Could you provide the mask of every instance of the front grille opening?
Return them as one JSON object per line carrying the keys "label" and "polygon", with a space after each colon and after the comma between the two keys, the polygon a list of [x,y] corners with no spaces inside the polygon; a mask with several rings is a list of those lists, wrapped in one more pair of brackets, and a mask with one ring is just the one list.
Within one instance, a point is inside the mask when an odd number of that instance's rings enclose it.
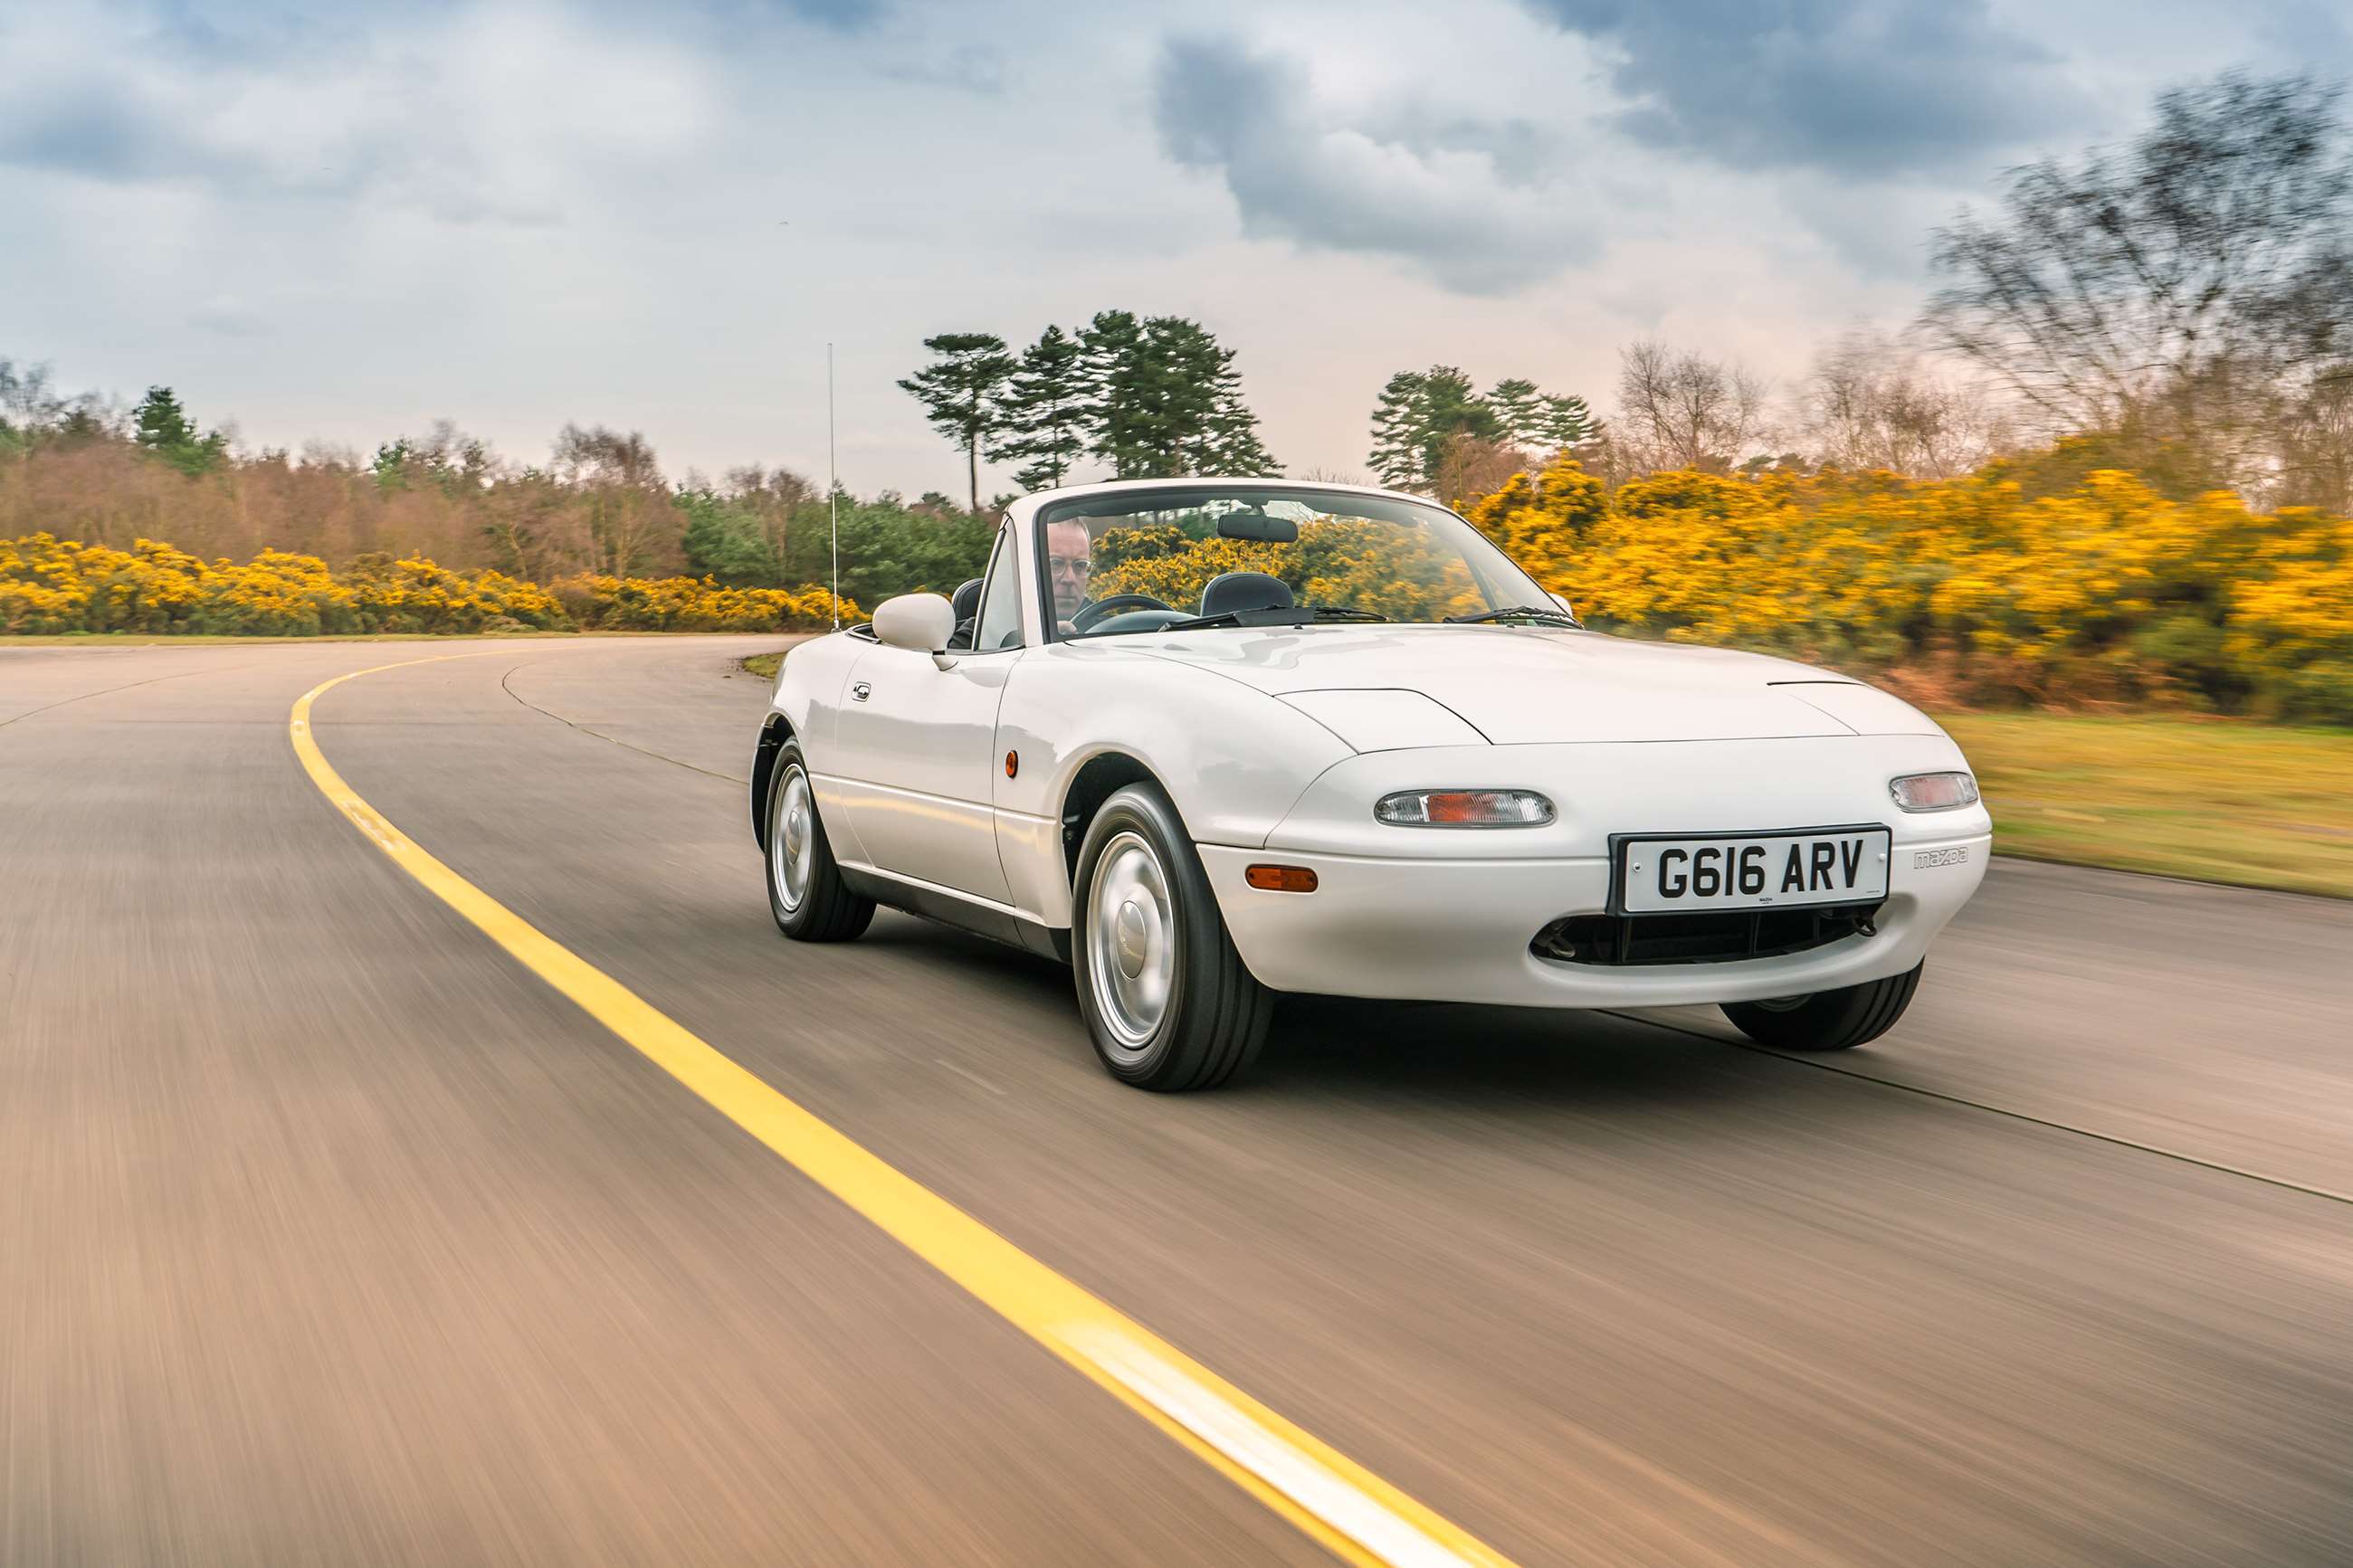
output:
{"label": "front grille opening", "polygon": [[1535,955],[1557,962],[1615,966],[1722,962],[1806,952],[1852,936],[1872,936],[1880,903],[1813,906],[1799,909],[1620,916],[1591,914],[1563,917],[1545,925],[1529,944]]}

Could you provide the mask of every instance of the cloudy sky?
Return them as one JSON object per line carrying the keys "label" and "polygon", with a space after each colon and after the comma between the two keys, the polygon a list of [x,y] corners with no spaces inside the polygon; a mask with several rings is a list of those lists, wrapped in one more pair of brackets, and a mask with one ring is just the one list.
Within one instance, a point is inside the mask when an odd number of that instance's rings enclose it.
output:
{"label": "cloudy sky", "polygon": [[1270,445],[1292,470],[1362,471],[1367,409],[1389,372],[1448,361],[1486,382],[1514,374],[1607,406],[1618,344],[1648,334],[1732,355],[1786,381],[1823,337],[1853,323],[1902,324],[1919,300],[1926,230],[2015,162],[2127,134],[2158,88],[2232,64],[2345,74],[2353,50],[2335,0],[1230,0],[1084,5],[1030,0],[488,0],[329,6],[0,0],[0,356],[52,363],[60,384],[130,395],[163,381],[251,446],[374,445],[448,416],[517,459],[539,459],[565,420],[644,430],[675,477],[756,459],[823,474],[825,343],[839,344],[840,472],[853,489],[960,489],[961,466],[896,387],[930,332],[986,329],[1018,342],[1109,307],[1196,316],[1234,345]]}

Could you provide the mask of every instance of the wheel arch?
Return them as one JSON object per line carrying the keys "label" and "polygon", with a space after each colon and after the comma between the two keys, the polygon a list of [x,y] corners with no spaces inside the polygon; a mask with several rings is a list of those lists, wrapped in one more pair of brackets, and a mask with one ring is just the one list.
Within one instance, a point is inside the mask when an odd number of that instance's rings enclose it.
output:
{"label": "wheel arch", "polygon": [[1059,815],[1065,886],[1074,890],[1077,870],[1087,827],[1104,802],[1120,789],[1137,783],[1151,783],[1167,800],[1181,824],[1184,816],[1162,781],[1139,757],[1113,747],[1094,752],[1076,770],[1062,795]]}
{"label": "wheel arch", "polygon": [[1000,856],[1015,903],[1052,927],[1069,927],[1078,849],[1088,820],[1113,791],[1130,783],[1153,782],[1193,842],[1257,847],[1294,805],[1307,782],[1350,752],[1336,737],[1276,699],[1210,669],[1118,647],[1094,647],[1082,641],[1025,655],[998,714],[996,747],[1018,764],[995,784]]}
{"label": "wheel arch", "polygon": [[755,840],[764,852],[766,847],[766,803],[768,792],[781,748],[796,733],[789,719],[781,710],[771,710],[764,719],[757,740],[749,784],[749,807]]}

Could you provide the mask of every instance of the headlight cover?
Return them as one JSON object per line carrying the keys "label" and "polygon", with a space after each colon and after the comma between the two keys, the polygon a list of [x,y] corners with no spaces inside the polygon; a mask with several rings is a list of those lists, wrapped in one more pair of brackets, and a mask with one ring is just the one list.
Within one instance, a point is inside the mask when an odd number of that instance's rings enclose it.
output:
{"label": "headlight cover", "polygon": [[1537,826],[1551,823],[1556,818],[1552,801],[1537,792],[1521,789],[1423,790],[1400,791],[1382,797],[1375,805],[1374,816],[1382,823],[1398,826],[1495,828]]}
{"label": "headlight cover", "polygon": [[1980,798],[1978,784],[1968,772],[1949,771],[1899,776],[1891,780],[1888,789],[1897,806],[1907,812],[1934,812],[1957,809],[1977,804]]}

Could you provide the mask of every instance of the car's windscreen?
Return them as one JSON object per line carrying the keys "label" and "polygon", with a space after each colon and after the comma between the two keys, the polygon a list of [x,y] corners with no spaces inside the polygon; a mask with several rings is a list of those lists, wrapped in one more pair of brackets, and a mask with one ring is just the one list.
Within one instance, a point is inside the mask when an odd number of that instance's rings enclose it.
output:
{"label": "car's windscreen", "polygon": [[1230,486],[1175,488],[1079,498],[1041,507],[1037,524],[1050,625],[1064,638],[1208,626],[1243,626],[1323,619],[1435,622],[1552,603],[1544,591],[1483,535],[1442,508],[1347,492]]}

